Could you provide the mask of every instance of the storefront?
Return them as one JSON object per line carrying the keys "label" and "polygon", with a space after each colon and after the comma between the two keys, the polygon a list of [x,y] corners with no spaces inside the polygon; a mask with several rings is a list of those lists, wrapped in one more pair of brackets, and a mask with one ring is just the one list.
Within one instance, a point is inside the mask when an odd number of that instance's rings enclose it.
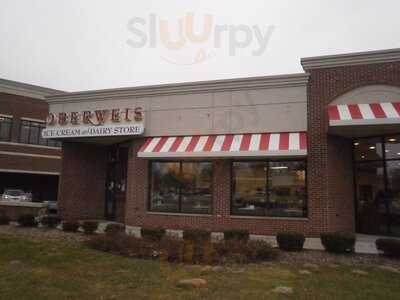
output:
{"label": "storefront", "polygon": [[244,228],[255,234],[272,234],[285,229],[302,231],[309,236],[316,236],[323,232],[337,230],[357,231],[371,234],[400,235],[400,199],[398,170],[400,119],[398,112],[400,97],[400,50],[391,50],[302,59],[302,64],[306,73],[289,75],[82,92],[48,97],[50,112],[47,129],[43,133],[44,137],[63,141],[59,201],[59,209],[63,218],[85,219],[89,218],[117,220],[135,229],[145,226],[162,226],[168,229],[206,228],[216,232],[229,228]]}

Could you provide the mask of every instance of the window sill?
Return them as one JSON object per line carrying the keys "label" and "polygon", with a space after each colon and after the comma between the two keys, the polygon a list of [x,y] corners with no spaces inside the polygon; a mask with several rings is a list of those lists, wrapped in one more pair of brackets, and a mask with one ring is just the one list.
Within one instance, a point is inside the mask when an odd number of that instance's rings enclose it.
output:
{"label": "window sill", "polygon": [[148,211],[145,213],[149,215],[172,216],[176,216],[193,217],[210,217],[213,215],[209,214],[199,214],[181,213],[174,213],[160,212],[156,212]]}
{"label": "window sill", "polygon": [[284,220],[303,221],[307,221],[310,219],[307,217],[272,217],[264,216],[266,217],[258,216],[246,216],[234,215],[230,215],[230,218],[235,219],[250,219],[269,220]]}

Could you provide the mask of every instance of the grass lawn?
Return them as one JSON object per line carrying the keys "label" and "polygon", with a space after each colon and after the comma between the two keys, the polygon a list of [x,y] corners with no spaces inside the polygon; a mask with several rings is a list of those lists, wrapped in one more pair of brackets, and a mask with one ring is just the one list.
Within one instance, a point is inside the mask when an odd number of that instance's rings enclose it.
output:
{"label": "grass lawn", "polygon": [[[336,268],[323,267],[310,275],[299,275],[296,266],[272,265],[254,265],[242,266],[245,272],[234,272],[229,269],[218,272],[202,273],[199,267],[183,266],[151,261],[131,259],[91,250],[76,244],[51,241],[39,241],[10,237],[0,237],[0,299],[172,299],[289,299],[400,299],[400,275],[375,268],[360,268],[368,272],[368,276],[356,276],[351,273],[351,268],[344,266]],[[207,280],[207,286],[199,288],[179,288],[175,285],[180,279],[201,278]],[[275,294],[270,291],[277,286],[293,287],[294,294],[288,296]]]}

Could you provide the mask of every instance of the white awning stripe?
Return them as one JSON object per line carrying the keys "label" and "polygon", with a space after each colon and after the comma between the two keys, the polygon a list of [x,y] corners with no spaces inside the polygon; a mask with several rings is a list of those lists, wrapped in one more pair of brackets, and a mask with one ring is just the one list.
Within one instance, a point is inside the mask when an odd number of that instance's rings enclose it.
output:
{"label": "white awning stripe", "polygon": [[208,136],[209,135],[201,136],[171,137],[166,137],[162,138],[158,137],[150,138],[138,153],[139,157],[155,158],[180,157],[243,157],[247,156],[251,157],[258,156],[294,156],[307,154],[307,147],[306,134],[304,133],[267,133]]}

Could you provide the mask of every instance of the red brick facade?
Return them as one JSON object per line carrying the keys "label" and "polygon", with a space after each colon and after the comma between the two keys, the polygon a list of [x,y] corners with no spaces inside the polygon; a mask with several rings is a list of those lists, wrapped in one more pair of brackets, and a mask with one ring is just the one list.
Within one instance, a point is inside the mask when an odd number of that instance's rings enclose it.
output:
{"label": "red brick facade", "polygon": [[[61,158],[60,160],[61,151],[59,148],[49,147],[45,147],[37,145],[31,145],[19,144],[20,124],[22,118],[29,118],[41,120],[45,120],[48,113],[48,105],[46,101],[12,94],[0,93],[0,113],[13,116],[13,125],[11,133],[11,142],[0,142],[0,153],[0,169],[23,170],[34,172],[44,172],[59,173],[61,166]],[[13,155],[3,154],[6,152],[21,153],[25,155]],[[52,158],[40,156],[42,155],[47,156],[51,156]],[[39,156],[25,156],[30,154]]]}
{"label": "red brick facade", "polygon": [[104,219],[105,189],[107,153],[104,147],[90,144],[81,143],[65,142],[62,148],[62,174],[60,180],[58,198],[58,207],[60,216],[64,219]]}
{"label": "red brick facade", "polygon": [[[308,218],[271,218],[230,216],[231,184],[231,161],[222,159],[213,160],[213,194],[212,213],[208,215],[168,214],[148,212],[149,160],[137,158],[137,152],[144,140],[140,138],[133,140],[128,161],[127,191],[125,205],[120,212],[125,212],[125,224],[132,226],[162,226],[169,229],[204,228],[214,231],[235,228],[247,229],[253,234],[263,234],[272,235],[281,230],[295,230],[303,232],[308,236],[317,236],[322,232],[338,230],[355,231],[354,210],[354,197],[352,151],[352,141],[328,134],[328,126],[327,105],[340,95],[356,88],[369,85],[382,84],[400,87],[400,62],[306,70],[310,73],[308,88],[308,160],[307,166]],[[104,205],[104,190],[106,157],[100,146],[80,145],[66,142],[63,148],[63,173],[60,188],[60,209],[63,217],[88,218],[103,217]]]}
{"label": "red brick facade", "polygon": [[354,213],[353,179],[351,153],[351,142],[340,138],[328,135],[328,124],[327,105],[343,94],[357,88],[370,85],[380,84],[396,86],[400,87],[400,62],[339,67],[332,68],[307,70],[310,74],[308,90],[308,184],[309,208],[312,218],[319,231],[344,230],[355,230]]}

